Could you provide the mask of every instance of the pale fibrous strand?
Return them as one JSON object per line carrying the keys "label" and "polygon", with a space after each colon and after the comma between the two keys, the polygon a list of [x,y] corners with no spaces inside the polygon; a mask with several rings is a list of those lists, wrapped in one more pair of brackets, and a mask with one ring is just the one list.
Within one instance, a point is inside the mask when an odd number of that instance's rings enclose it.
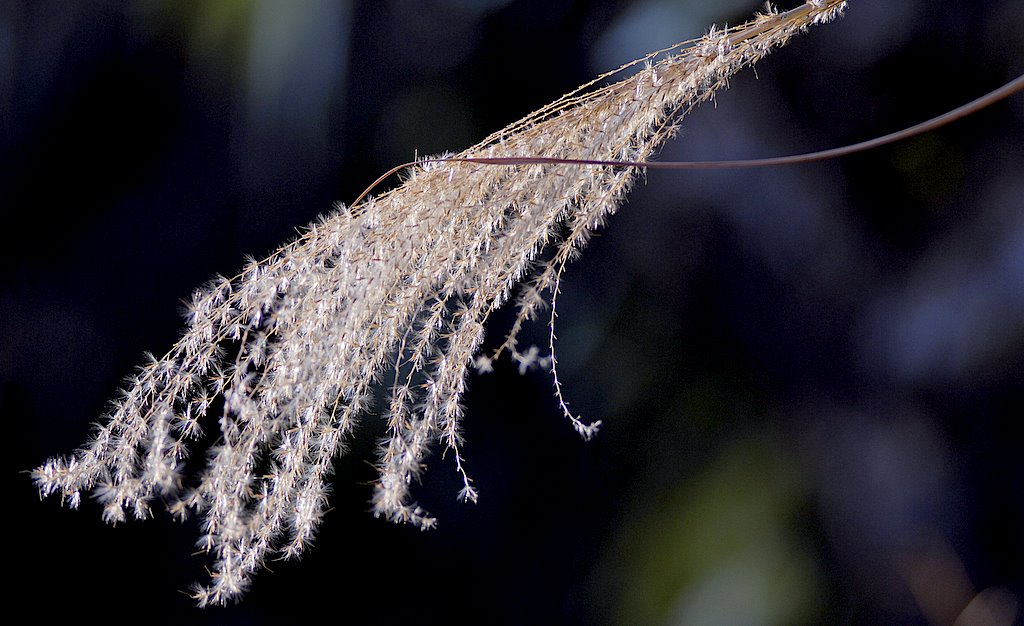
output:
{"label": "pale fibrous strand", "polygon": [[[400,187],[351,207],[339,206],[265,260],[250,260],[235,278],[215,278],[191,297],[185,333],[166,355],[146,361],[130,379],[80,451],[48,461],[32,473],[42,495],[58,494],[74,508],[88,490],[102,503],[106,521],[149,517],[154,503],[168,502],[175,516],[198,515],[201,521],[200,548],[212,554],[211,579],[194,590],[200,605],[238,599],[255,573],[271,558],[296,556],[306,549],[326,509],[333,464],[359,420],[380,413],[388,429],[379,449],[371,511],[381,518],[431,528],[436,520],[413,501],[411,491],[432,448],[441,448],[462,478],[461,499],[478,499],[463,457],[461,402],[470,370],[489,371],[494,360],[507,353],[524,369],[552,356],[517,347],[518,332],[549,303],[562,270],[619,206],[637,169],[611,166],[573,167],[554,164],[500,165],[456,162],[422,162]],[[730,76],[809,26],[838,16],[845,1],[819,0],[781,14],[770,10],[738,28],[711,29],[705,37],[663,50],[602,76],[453,157],[495,158],[526,155],[555,159],[646,161],[671,134],[680,117],[727,85]],[[510,299],[516,314],[510,333],[495,351],[481,354],[486,320]],[[591,437],[597,426],[569,413],[558,382],[558,402],[581,435]],[[386,406],[370,408],[372,395],[381,386],[390,392]],[[184,464],[205,465],[194,485],[185,480]],[[204,454],[193,450],[205,436],[212,442]]]}

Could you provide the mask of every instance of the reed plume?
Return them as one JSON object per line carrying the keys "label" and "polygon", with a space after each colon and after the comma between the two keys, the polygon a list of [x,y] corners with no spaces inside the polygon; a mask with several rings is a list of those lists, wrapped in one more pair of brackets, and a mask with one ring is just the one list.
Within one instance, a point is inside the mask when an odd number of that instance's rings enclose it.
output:
{"label": "reed plume", "polygon": [[[217,277],[191,298],[184,335],[163,358],[150,358],[130,379],[84,447],[72,455],[49,460],[32,474],[43,496],[58,493],[72,507],[78,507],[83,491],[94,490],[108,522],[149,517],[154,499],[168,500],[170,512],[182,517],[193,511],[202,516],[201,547],[215,556],[211,582],[194,590],[199,604],[222,603],[242,595],[252,574],[272,555],[297,556],[307,546],[325,510],[333,460],[341,453],[356,421],[368,413],[372,393],[379,384],[388,385],[387,434],[380,448],[371,508],[376,516],[429,528],[436,520],[412,501],[410,489],[433,445],[449,451],[464,482],[459,497],[474,501],[478,495],[463,467],[460,403],[470,369],[488,370],[492,359],[506,352],[524,367],[548,357],[517,347],[517,334],[557,290],[558,275],[620,203],[637,169],[607,165],[488,164],[457,159],[528,156],[555,159],[645,161],[665,141],[682,115],[726,85],[730,76],[808,26],[835,18],[847,3],[840,0],[817,0],[782,14],[771,9],[740,27],[710,30],[707,36],[654,53],[595,80],[447,160],[430,160],[410,169],[402,186],[352,207],[340,206],[263,261],[251,260],[235,278]],[[480,355],[486,319],[518,289],[515,323],[496,352]],[[190,445],[214,424],[219,431],[197,485],[184,486],[183,469]],[[579,434],[590,438],[599,426],[574,416],[560,403]],[[630,69],[637,71],[617,83],[607,79]]]}

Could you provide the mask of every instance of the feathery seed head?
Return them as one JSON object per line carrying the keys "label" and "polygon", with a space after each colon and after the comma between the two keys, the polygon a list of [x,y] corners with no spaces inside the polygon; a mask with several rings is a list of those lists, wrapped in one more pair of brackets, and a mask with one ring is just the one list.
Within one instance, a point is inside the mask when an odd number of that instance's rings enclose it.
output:
{"label": "feathery seed head", "polygon": [[[131,380],[87,446],[70,457],[51,459],[32,473],[42,495],[58,493],[75,508],[83,490],[94,490],[110,523],[149,515],[153,497],[172,498],[171,513],[183,518],[189,510],[202,514],[202,549],[213,553],[216,563],[209,584],[194,591],[198,604],[223,603],[242,594],[253,574],[273,552],[296,557],[310,541],[325,511],[332,464],[358,419],[365,415],[374,386],[389,372],[390,394],[372,501],[374,515],[430,529],[437,521],[411,500],[410,490],[434,444],[451,453],[464,484],[458,498],[476,502],[478,495],[463,467],[460,404],[469,370],[491,371],[493,359],[507,350],[524,371],[534,365],[550,366],[559,404],[577,432],[589,440],[601,423],[585,424],[571,413],[561,394],[552,339],[550,355],[517,350],[517,332],[556,296],[560,272],[617,207],[634,178],[634,168],[554,164],[496,165],[450,161],[425,163],[411,170],[402,186],[353,207],[339,206],[265,260],[248,260],[239,276],[214,278],[187,304],[187,331],[163,358],[149,358]],[[740,27],[710,31],[707,36],[630,63],[641,71],[618,82],[596,86],[608,73],[454,156],[487,158],[515,156],[628,161],[645,161],[670,134],[678,117],[725,86],[730,74],[756,61],[806,26],[833,18],[846,4],[839,0],[815,0],[786,13],[769,12]],[[201,437],[220,395],[219,444],[210,448],[199,483],[183,493],[182,469],[189,442]],[[479,355],[486,320],[525,279],[510,333],[493,355]]]}

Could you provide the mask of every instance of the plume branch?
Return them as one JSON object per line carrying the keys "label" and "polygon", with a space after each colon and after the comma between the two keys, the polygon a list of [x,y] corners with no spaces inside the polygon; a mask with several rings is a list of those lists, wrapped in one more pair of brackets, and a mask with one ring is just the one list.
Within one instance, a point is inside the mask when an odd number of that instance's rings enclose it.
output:
{"label": "plume branch", "polygon": [[[372,504],[374,515],[427,528],[436,521],[411,498],[410,489],[434,445],[451,452],[464,482],[461,498],[476,500],[462,453],[460,402],[470,368],[488,366],[492,357],[479,355],[486,320],[522,284],[512,331],[497,352],[509,352],[524,368],[554,357],[517,349],[516,334],[555,291],[560,272],[619,205],[635,176],[635,168],[546,163],[522,165],[427,161],[411,169],[403,186],[351,207],[341,206],[266,259],[250,261],[235,278],[215,278],[192,297],[185,333],[166,355],[146,361],[129,381],[85,446],[70,456],[51,459],[32,473],[42,495],[58,494],[74,508],[85,491],[94,490],[109,522],[148,517],[153,500],[170,500],[171,513],[201,515],[203,533],[198,544],[216,560],[210,581],[194,591],[199,604],[220,603],[241,596],[255,572],[273,555],[298,556],[313,535],[325,509],[332,467],[358,419],[365,417],[374,387],[387,380],[391,399],[383,415],[388,431],[380,447]],[[646,161],[670,135],[681,116],[728,84],[729,77],[810,25],[837,17],[846,2],[818,0],[781,14],[770,10],[738,28],[712,28],[706,36],[657,52],[600,77],[454,156],[462,158],[538,157],[556,159]],[[182,470],[191,444],[214,427],[218,432],[197,485],[183,485]],[[597,428],[568,415],[587,438]]]}

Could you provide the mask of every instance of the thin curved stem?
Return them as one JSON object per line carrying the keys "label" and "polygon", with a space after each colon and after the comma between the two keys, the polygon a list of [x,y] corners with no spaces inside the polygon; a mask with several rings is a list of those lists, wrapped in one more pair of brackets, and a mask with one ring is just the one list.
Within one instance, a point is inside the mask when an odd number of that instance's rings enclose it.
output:
{"label": "thin curved stem", "polygon": [[597,160],[542,157],[458,157],[430,158],[406,163],[393,167],[382,175],[357,197],[351,206],[356,206],[374,189],[389,177],[406,168],[422,164],[454,162],[509,166],[547,164],[628,167],[668,170],[742,169],[807,163],[845,156],[901,141],[936,129],[977,112],[1023,90],[1024,86],[1024,74],[998,89],[946,113],[902,130],[861,142],[841,147],[794,155],[754,159],[699,161],[677,161],[673,162]]}

